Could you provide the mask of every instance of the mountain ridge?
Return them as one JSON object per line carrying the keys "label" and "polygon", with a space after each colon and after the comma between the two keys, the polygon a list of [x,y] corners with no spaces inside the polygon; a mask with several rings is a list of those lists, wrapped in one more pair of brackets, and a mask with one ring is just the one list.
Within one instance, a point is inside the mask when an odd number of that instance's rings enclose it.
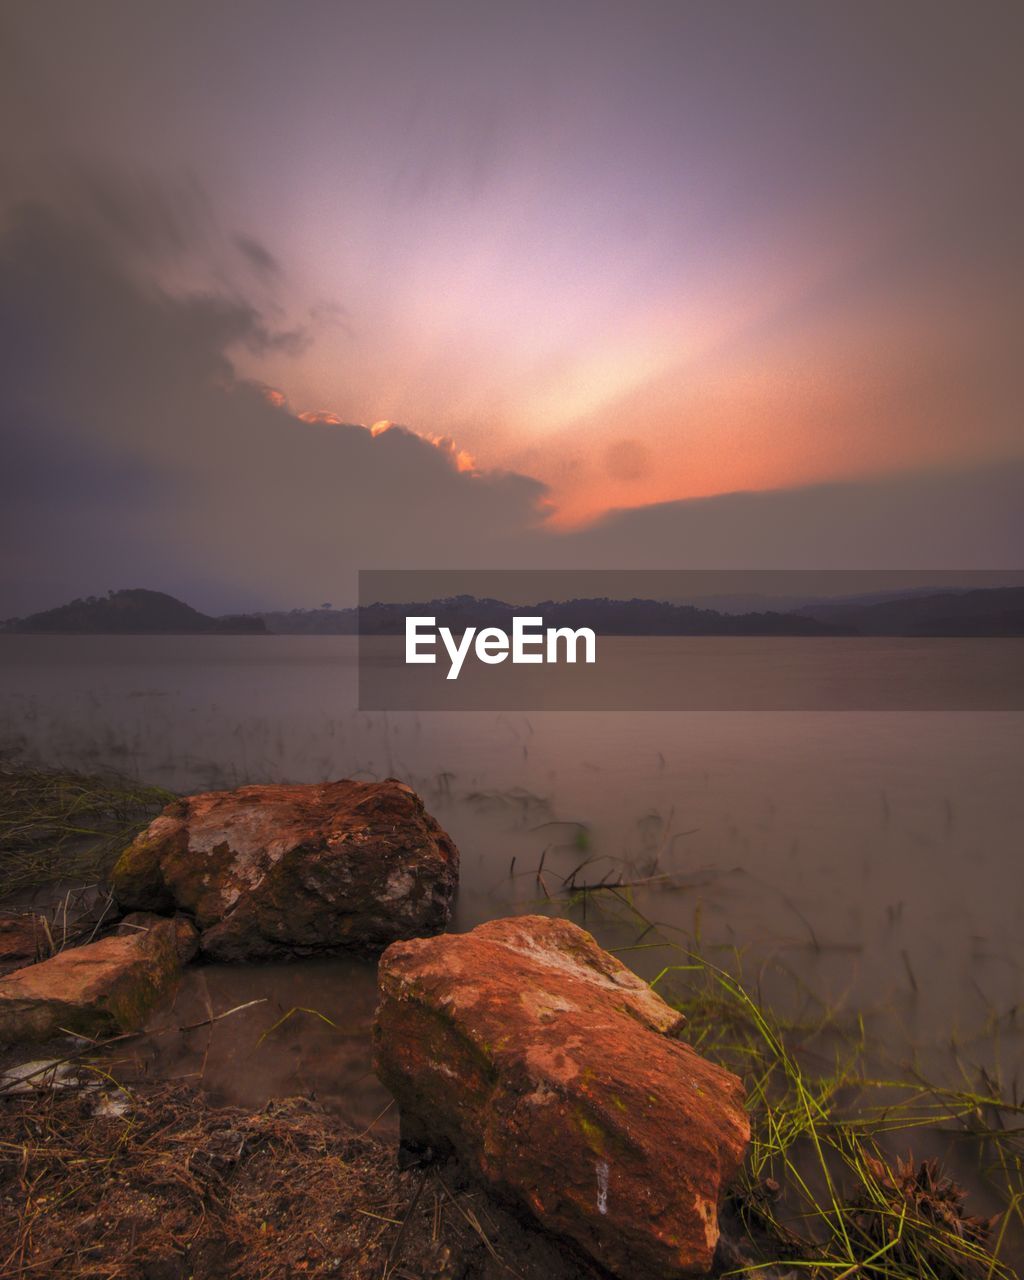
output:
{"label": "mountain ridge", "polygon": [[213,616],[204,614],[167,593],[140,588],[111,592],[105,597],[90,597],[0,624],[0,631],[19,634],[64,634],[403,635],[406,615],[430,616],[453,631],[492,625],[508,630],[514,616],[542,615],[549,626],[590,627],[600,634],[627,636],[739,636],[1024,637],[1024,587],[998,587],[979,589],[953,589],[881,599],[825,599],[796,608],[757,609],[739,613],[697,605],[636,598],[627,600],[595,597],[517,605],[496,599],[459,596],[419,602],[385,603],[342,609],[327,608]]}
{"label": "mountain ridge", "polygon": [[37,634],[266,634],[266,624],[256,615],[231,615],[215,617],[202,613],[167,593],[140,588],[108,592],[106,597],[80,598],[66,604],[21,618],[6,620],[2,629],[8,633]]}

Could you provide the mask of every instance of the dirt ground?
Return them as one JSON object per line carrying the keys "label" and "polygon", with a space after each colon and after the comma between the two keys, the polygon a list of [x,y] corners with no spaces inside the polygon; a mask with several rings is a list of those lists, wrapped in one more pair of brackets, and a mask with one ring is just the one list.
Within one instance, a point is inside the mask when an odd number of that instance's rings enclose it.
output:
{"label": "dirt ground", "polygon": [[257,1112],[213,1106],[189,1087],[167,1084],[145,1089],[80,1088],[44,1089],[0,1098],[0,1277],[128,1277],[139,1280],[221,1280],[333,1276],[365,1280],[599,1280],[595,1269],[464,1181],[456,1167],[399,1170],[396,1146],[347,1128],[304,1098],[273,1102]]}

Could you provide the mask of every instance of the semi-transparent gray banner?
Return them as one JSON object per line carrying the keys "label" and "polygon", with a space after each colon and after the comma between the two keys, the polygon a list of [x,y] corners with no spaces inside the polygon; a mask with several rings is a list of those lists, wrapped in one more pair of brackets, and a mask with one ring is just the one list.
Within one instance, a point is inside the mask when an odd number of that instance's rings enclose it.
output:
{"label": "semi-transparent gray banner", "polygon": [[360,599],[354,622],[359,634],[359,698],[362,709],[415,710],[1019,710],[1024,709],[1024,571],[534,571],[361,571]]}

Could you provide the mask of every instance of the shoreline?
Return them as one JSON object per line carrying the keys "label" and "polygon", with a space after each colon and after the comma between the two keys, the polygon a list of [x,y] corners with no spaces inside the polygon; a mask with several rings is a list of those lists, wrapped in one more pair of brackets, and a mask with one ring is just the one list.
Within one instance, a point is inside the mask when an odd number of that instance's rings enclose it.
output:
{"label": "shoreline", "polygon": [[[757,1248],[757,1256],[766,1262],[786,1257],[804,1273],[816,1262],[822,1276],[836,1274],[839,1243],[865,1211],[865,1200],[875,1196],[904,1207],[892,1210],[906,1229],[907,1214],[918,1216],[914,1229],[918,1248],[929,1248],[929,1233],[941,1227],[967,1241],[960,1271],[936,1270],[933,1274],[1013,1276],[1012,1259],[1019,1257],[1013,1213],[994,1225],[989,1238],[996,1255],[983,1252],[983,1228],[957,1190],[943,1181],[940,1172],[925,1165],[903,1166],[887,1137],[896,1129],[909,1134],[927,1118],[930,1130],[945,1124],[959,1127],[965,1141],[977,1144],[978,1155],[1003,1156],[1009,1179],[1018,1141],[1008,1129],[1020,1106],[993,1093],[994,1082],[959,1091],[932,1085],[912,1076],[881,1089],[869,1070],[872,1046],[850,1040],[849,1029],[828,1015],[795,1023],[761,1007],[735,975],[702,957],[676,946],[676,956],[651,983],[688,1016],[687,1040],[708,1057],[741,1072],[746,1080],[756,1134],[742,1182],[734,1198],[734,1232],[722,1248],[738,1258],[744,1249]],[[73,1111],[69,1089],[33,1093],[30,1099],[9,1092],[0,1099],[5,1124],[42,1125],[46,1117]],[[201,1075],[197,1084],[172,1086],[169,1082],[133,1083],[129,1077],[118,1082],[116,1093],[131,1098],[139,1124],[144,1126],[151,1092],[173,1087],[180,1090],[177,1101],[214,1118],[209,1122],[217,1128],[216,1108],[207,1100]],[[167,794],[122,785],[118,810],[123,820],[130,812],[129,797],[143,806],[102,846],[91,869],[98,871],[131,829],[145,826],[153,806]],[[808,1152],[824,1144],[829,1156],[820,1169],[844,1170],[845,1190],[824,1201],[802,1199],[800,1186],[807,1173]],[[608,885],[605,897],[624,900],[622,909],[636,916],[641,947],[650,945],[658,927],[629,902],[628,886]],[[361,1132],[335,1114],[316,1109],[323,1132],[329,1129],[340,1143]],[[97,1046],[85,1045],[82,1058],[94,1056],[89,1073],[119,1079],[108,1050],[96,1055]],[[920,1217],[921,1203],[935,1203],[935,1186],[944,1186],[945,1226]],[[233,969],[257,984],[276,967],[286,972],[289,966],[242,964]],[[273,1099],[256,1108],[227,1107],[227,1111],[251,1124],[278,1104]],[[47,1141],[35,1155],[44,1179],[61,1144]],[[397,1148],[394,1137],[387,1141],[374,1140],[374,1160],[396,1162]],[[211,1008],[210,1018],[217,1022],[218,1035],[232,1035],[231,1009]],[[13,775],[25,788],[30,778],[49,795],[57,781],[57,775]],[[324,1020],[324,1036],[353,1032],[308,1006],[303,1012]],[[311,1273],[361,1276],[363,1272],[325,1269],[333,1254],[327,1248]],[[789,1224],[794,1217],[815,1219],[813,1233],[803,1230],[794,1236]],[[594,894],[591,886],[565,908],[576,916]],[[87,787],[86,778],[64,775],[57,791]],[[375,1275],[380,1274],[380,1250],[393,1248],[382,1231],[374,1256]],[[932,1275],[932,1271],[877,1270],[879,1276]],[[472,1246],[497,1265],[474,1228]],[[36,1239],[48,1238],[45,1212],[35,1226]],[[383,1215],[393,1233],[404,1219],[400,1214]],[[4,1195],[12,1196],[12,1167],[7,1162]],[[283,1020],[267,1010],[264,1021],[271,1031]],[[258,1270],[234,1272],[243,1277],[288,1273]],[[373,1194],[373,1177],[352,1195]],[[80,1106],[88,1108],[91,1091],[78,1090]],[[861,1266],[866,1256],[862,1243],[860,1257],[854,1252],[850,1265]],[[314,1260],[296,1256],[288,1261],[289,1267]],[[23,1223],[29,1200],[22,1201],[18,1222]],[[469,1269],[462,1274],[486,1276],[488,1271]],[[60,1218],[51,1238],[57,1240],[62,1229]],[[102,793],[104,804],[109,804],[115,791]],[[1012,1203],[1012,1181],[1006,1183],[1008,1203]],[[792,1127],[784,1142],[779,1135],[786,1126]],[[556,1272],[536,1271],[536,1280]],[[207,967],[201,965],[193,971],[201,976]],[[281,1034],[294,1032],[295,1020]],[[588,1274],[568,1271],[567,1278]],[[33,1055],[44,1046],[28,1047]],[[398,1183],[388,1182],[392,1195]],[[124,1274],[150,1275],[144,1270]],[[16,1239],[10,1248],[22,1248]]]}

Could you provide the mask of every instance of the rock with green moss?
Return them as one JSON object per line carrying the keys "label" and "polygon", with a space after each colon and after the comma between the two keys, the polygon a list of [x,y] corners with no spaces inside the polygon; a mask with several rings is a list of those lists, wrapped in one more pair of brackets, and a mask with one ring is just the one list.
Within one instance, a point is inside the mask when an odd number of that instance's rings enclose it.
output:
{"label": "rock with green moss", "polygon": [[680,1039],[683,1020],[650,987],[600,947],[588,933],[564,920],[522,917],[489,922],[466,934],[397,943],[382,955],[375,1046],[378,1074],[399,1101],[404,1143],[439,1152],[453,1148],[491,1189],[519,1203],[548,1229],[572,1241],[612,1274],[632,1280],[680,1280],[709,1272],[719,1236],[718,1209],[725,1189],[739,1168],[750,1134],[741,1081],[703,1058]]}
{"label": "rock with green moss", "polygon": [[[173,917],[171,921],[174,927],[176,947],[179,961],[182,966],[186,965],[195,958],[199,948],[199,934],[191,920],[180,914]],[[145,932],[160,927],[167,922],[167,917],[163,917],[151,912],[137,911],[128,914],[121,919],[117,927],[117,934],[129,937],[132,933]]]}
{"label": "rock with green moss", "polygon": [[380,950],[395,940],[439,932],[448,922],[458,880],[459,856],[454,845],[410,787],[394,779],[371,783],[348,780],[308,785],[252,785],[232,791],[196,794],[174,802],[126,849],[112,873],[112,890],[123,911],[184,912],[197,925],[202,953],[213,959],[234,961],[281,956]]}
{"label": "rock with green moss", "polygon": [[111,936],[89,944],[64,950],[48,960],[14,971],[0,979],[0,1043],[46,1040],[65,1033],[97,1037],[143,1028],[151,1012],[170,995],[181,972],[174,922],[165,921],[129,936]]}

